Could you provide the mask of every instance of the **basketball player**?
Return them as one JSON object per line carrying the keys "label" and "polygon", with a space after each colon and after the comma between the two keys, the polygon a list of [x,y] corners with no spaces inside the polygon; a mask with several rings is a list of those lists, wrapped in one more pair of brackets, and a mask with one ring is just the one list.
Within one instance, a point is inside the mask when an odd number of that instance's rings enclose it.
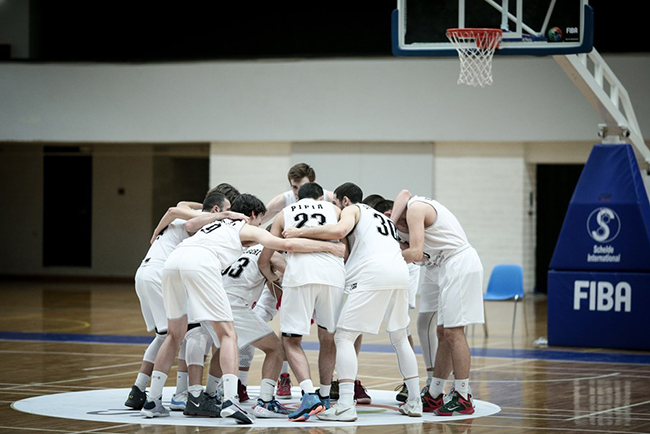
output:
{"label": "basketball player", "polygon": [[[482,284],[483,278],[483,267],[476,251],[472,248],[462,227],[455,216],[445,207],[433,199],[411,195],[408,190],[402,190],[395,199],[392,216],[400,233],[400,237],[409,243],[403,245],[403,256],[407,262],[426,262],[426,266],[420,298],[421,310],[428,316],[437,307],[437,328],[438,346],[434,366],[433,378],[428,389],[423,392],[425,411],[433,411],[442,416],[450,416],[456,414],[473,414],[474,410],[469,382],[471,358],[465,335],[465,325],[484,323]],[[455,376],[454,387],[448,402],[444,402],[445,381],[453,370]]]}
{"label": "basketball player", "polygon": [[[421,267],[414,263],[408,263],[409,273],[409,309],[415,309],[418,289]],[[429,360],[433,361],[435,357],[435,351],[437,347],[437,338],[433,350],[434,358],[429,355],[431,346],[428,341],[421,344],[428,376],[433,374],[432,361],[430,365]],[[389,218],[391,218],[394,201],[385,199],[376,202],[371,206]],[[406,384],[403,383],[395,389],[398,393],[396,399],[401,402],[405,402],[408,397],[408,390]],[[409,344],[414,348],[414,342],[409,329],[408,336]],[[421,340],[425,339],[420,331],[420,323],[418,320],[418,333]]]}
{"label": "basketball player", "polygon": [[[315,182],[316,178],[316,173],[312,167],[305,163],[300,163],[291,167],[287,175],[289,182],[291,186],[291,190],[285,192],[274,197],[267,205],[268,210],[264,217],[262,224],[270,220],[286,207],[298,201],[298,191],[301,186],[309,182]],[[332,193],[328,191],[324,191],[323,199],[330,202],[332,201]]]}
{"label": "basketball player", "polygon": [[[345,271],[343,259],[327,253],[289,253],[287,260],[287,264],[283,278],[283,289],[282,304],[280,311],[280,328],[283,343],[288,362],[297,379],[304,394],[298,409],[288,415],[291,421],[305,421],[312,415],[324,410],[329,399],[335,360],[334,332],[339,312],[343,302],[345,281]],[[284,230],[293,227],[332,225],[337,223],[340,210],[331,203],[322,200],[323,190],[317,183],[306,183],[298,190],[299,201],[287,207],[276,217],[271,228],[272,235],[280,236]],[[318,327],[318,338],[320,343],[319,360],[319,372],[320,386],[318,394],[311,379],[309,363],[301,345],[302,337],[309,334],[312,318]],[[268,275],[268,259],[274,251],[265,249],[259,262],[261,269]]]}
{"label": "basketball player", "polygon": [[[259,269],[258,260],[263,248],[261,243],[247,248],[237,260],[222,272],[223,283],[232,309],[235,329],[241,354],[241,349],[248,346],[260,349],[266,354],[262,367],[262,378],[257,405],[253,407],[253,414],[258,417],[268,418],[287,417],[289,411],[275,400],[274,393],[276,382],[281,370],[284,359],[284,353],[281,341],[266,322],[260,316],[253,312],[253,306],[259,299],[265,287],[266,279]],[[280,253],[276,253],[270,258],[273,269],[284,269],[284,259]]]}
{"label": "basketball player", "polygon": [[[125,405],[134,409],[141,409],[146,399],[145,389],[150,379],[156,355],[165,338],[167,331],[167,320],[163,302],[162,287],[162,271],[165,261],[171,252],[185,239],[190,236],[185,227],[186,221],[174,216],[181,215],[185,216],[198,215],[203,207],[204,212],[214,213],[215,218],[222,219],[227,216],[236,217],[236,215],[228,212],[230,207],[230,202],[222,195],[216,193],[207,195],[202,205],[194,202],[179,202],[176,207],[170,208],[161,220],[161,225],[166,222],[159,231],[135,275],[135,288],[141,305],[141,309],[148,332],[156,330],[156,336],[145,352],[139,373],[126,401]],[[179,361],[178,393],[182,393],[187,381],[187,367]]]}
{"label": "basketball player", "polygon": [[231,206],[232,211],[249,216],[249,222],[226,220],[205,225],[193,236],[183,241],[167,258],[163,272],[163,298],[168,319],[168,335],[161,347],[156,358],[152,375],[150,394],[141,412],[144,417],[168,416],[169,412],[162,404],[162,392],[175,355],[185,335],[187,327],[189,307],[196,321],[204,321],[208,324],[213,340],[221,345],[219,361],[223,372],[224,398],[220,416],[234,418],[239,423],[250,424],[255,419],[237,403],[237,371],[238,363],[237,340],[230,303],[223,287],[221,271],[236,261],[246,246],[257,244],[283,251],[326,251],[342,257],[344,253],[342,246],[332,243],[314,241],[299,243],[274,237],[268,232],[258,227],[266,209],[263,203],[253,195],[241,194]]}
{"label": "basketball player", "polygon": [[336,366],[339,378],[339,401],[328,410],[318,415],[319,419],[335,421],[356,421],[357,413],[354,398],[354,380],[357,376],[358,364],[354,343],[360,333],[378,334],[383,320],[397,355],[398,365],[408,389],[408,399],[399,409],[400,413],[415,417],[422,417],[422,404],[419,393],[419,381],[416,357],[408,341],[406,330],[409,324],[408,305],[408,268],[402,257],[395,228],[391,220],[364,204],[359,203],[362,199],[362,190],[353,183],[345,183],[334,190],[334,203],[342,209],[337,225],[296,228],[287,229],[283,234],[287,237],[307,237],[319,239],[336,239],[348,237],[349,253],[346,263],[346,289],[348,295],[339,319],[335,338],[336,346]]}

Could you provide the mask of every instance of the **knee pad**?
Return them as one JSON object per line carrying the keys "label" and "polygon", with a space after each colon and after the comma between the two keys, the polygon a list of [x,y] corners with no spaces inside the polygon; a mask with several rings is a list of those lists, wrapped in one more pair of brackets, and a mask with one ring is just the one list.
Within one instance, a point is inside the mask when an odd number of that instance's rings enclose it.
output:
{"label": "knee pad", "polygon": [[202,328],[198,327],[191,330],[187,333],[184,341],[186,345],[185,350],[185,359],[187,365],[196,365],[203,366],[206,354],[210,347],[209,343],[210,337]]}
{"label": "knee pad", "polygon": [[393,331],[388,333],[389,335],[390,340],[393,347],[397,347],[405,342],[408,344],[408,338],[407,329],[401,329],[399,330]]}
{"label": "knee pad", "polygon": [[251,345],[246,345],[239,350],[239,367],[250,367],[255,353],[255,347]]}
{"label": "knee pad", "polygon": [[337,346],[344,342],[348,341],[352,343],[353,345],[357,338],[360,334],[360,332],[356,332],[342,329],[338,329],[335,334],[334,339]]}
{"label": "knee pad", "polygon": [[149,345],[147,349],[144,354],[143,359],[145,361],[153,364],[160,348],[165,340],[166,334],[164,335],[160,334],[156,334],[155,338]]}

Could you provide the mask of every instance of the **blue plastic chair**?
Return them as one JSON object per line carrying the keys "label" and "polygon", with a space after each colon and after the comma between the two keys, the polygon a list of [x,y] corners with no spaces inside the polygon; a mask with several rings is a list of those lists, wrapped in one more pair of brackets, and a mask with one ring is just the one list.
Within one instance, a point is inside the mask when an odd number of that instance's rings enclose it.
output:
{"label": "blue plastic chair", "polygon": [[[514,299],[514,308],[512,330],[512,338],[514,335],[517,307],[517,302],[524,297],[523,278],[523,269],[521,265],[513,264],[499,264],[494,267],[491,273],[484,299],[489,301],[496,300],[507,300]],[[487,336],[487,320],[485,330]]]}

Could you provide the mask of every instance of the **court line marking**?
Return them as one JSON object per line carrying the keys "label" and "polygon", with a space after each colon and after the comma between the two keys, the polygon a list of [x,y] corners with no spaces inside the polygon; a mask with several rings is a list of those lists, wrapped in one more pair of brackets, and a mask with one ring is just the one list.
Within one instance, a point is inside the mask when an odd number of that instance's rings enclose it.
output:
{"label": "court line marking", "polygon": [[127,363],[117,364],[101,366],[86,368],[81,369],[84,371],[92,371],[96,370],[109,369],[119,367],[138,365],[142,365],[142,362],[131,362]]}
{"label": "court line marking", "polygon": [[118,424],[120,425],[116,425],[109,427],[99,428],[87,430],[70,432],[72,433],[69,434],[79,434],[92,433],[101,432],[107,430],[117,429],[125,427],[131,427],[134,425],[132,424]]}
{"label": "court line marking", "polygon": [[[447,424],[459,426],[464,426],[472,428],[492,428],[507,429],[519,431],[526,430],[554,431],[573,432],[605,433],[616,434],[630,434],[630,431],[601,430],[589,428],[557,428],[534,426],[536,427],[526,426],[518,426],[508,425],[504,426],[500,425],[472,424],[464,424],[451,422],[447,422]],[[650,434],[649,433],[635,432],[635,434]],[[488,417],[495,417],[493,416],[485,416]]]}
{"label": "court line marking", "polygon": [[64,355],[85,356],[96,357],[94,356],[111,357],[134,357],[142,358],[142,354],[137,355],[135,354],[127,354],[105,353],[89,353],[73,352],[51,351],[29,351],[7,350],[0,350],[0,353],[11,354],[35,354],[58,355]]}
{"label": "court line marking", "polygon": [[573,421],[590,417],[606,413],[622,410],[629,408],[636,407],[642,405],[650,404],[650,400],[634,404],[631,404],[624,406],[617,407],[605,410],[595,412],[567,419],[565,421]]}

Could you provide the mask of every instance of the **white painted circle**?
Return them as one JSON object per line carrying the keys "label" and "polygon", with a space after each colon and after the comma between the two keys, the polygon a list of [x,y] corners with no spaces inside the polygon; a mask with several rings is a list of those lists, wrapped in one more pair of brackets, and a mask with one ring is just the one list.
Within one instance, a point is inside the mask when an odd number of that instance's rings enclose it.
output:
{"label": "white painted circle", "polygon": [[[237,426],[236,422],[231,419],[192,417],[184,416],[181,411],[172,411],[170,417],[165,417],[148,419],[140,415],[139,411],[129,409],[123,405],[129,393],[130,389],[109,389],[73,392],[32,397],[15,402],[11,407],[23,412],[44,416],[98,422],[190,426]],[[362,426],[415,424],[425,422],[444,422],[475,418],[492,415],[501,411],[500,406],[480,400],[474,400],[475,414],[448,417],[436,416],[431,413],[426,413],[420,418],[401,415],[397,409],[399,404],[395,399],[395,391],[368,390],[368,394],[372,397],[372,405],[357,405],[358,420],[354,423],[321,421],[313,415],[307,422],[292,422],[285,419],[257,419],[252,427],[343,426]],[[281,400],[282,404],[293,409],[299,405],[300,390],[297,386],[292,389],[293,396],[291,400]],[[248,386],[248,392],[251,399],[242,404],[247,410],[255,405],[259,386]],[[163,396],[163,404],[167,406],[175,388],[166,387]]]}

